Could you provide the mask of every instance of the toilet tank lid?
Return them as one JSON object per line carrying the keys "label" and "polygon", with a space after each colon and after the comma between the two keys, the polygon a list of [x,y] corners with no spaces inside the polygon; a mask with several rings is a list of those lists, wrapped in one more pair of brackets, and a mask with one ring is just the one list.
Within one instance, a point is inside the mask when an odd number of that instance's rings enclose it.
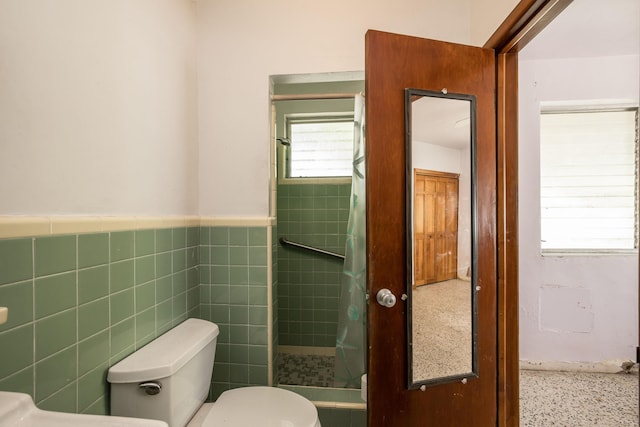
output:
{"label": "toilet tank lid", "polygon": [[196,354],[219,335],[219,327],[215,324],[202,319],[188,319],[114,365],[109,369],[107,379],[111,383],[126,383],[144,381],[164,378],[174,374]]}

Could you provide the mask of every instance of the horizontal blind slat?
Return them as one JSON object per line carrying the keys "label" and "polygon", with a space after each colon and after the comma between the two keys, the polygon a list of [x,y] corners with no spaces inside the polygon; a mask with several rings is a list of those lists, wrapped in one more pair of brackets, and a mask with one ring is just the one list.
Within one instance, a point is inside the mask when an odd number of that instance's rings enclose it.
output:
{"label": "horizontal blind slat", "polygon": [[541,245],[543,249],[627,249],[635,247],[636,222],[636,111],[599,111],[593,112],[541,113],[541,185],[540,189],[541,211]]}
{"label": "horizontal blind slat", "polygon": [[291,168],[289,177],[329,177],[352,176],[353,144],[354,125],[353,120],[349,121],[343,119],[334,121],[323,119],[317,122],[292,122],[289,127],[291,144],[290,148]]}

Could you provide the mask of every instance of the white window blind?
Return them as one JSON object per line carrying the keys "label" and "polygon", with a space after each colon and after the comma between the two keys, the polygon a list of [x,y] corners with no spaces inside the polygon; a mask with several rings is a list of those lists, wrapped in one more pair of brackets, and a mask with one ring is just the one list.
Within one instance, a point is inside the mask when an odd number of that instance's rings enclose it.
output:
{"label": "white window blind", "polygon": [[619,250],[636,248],[637,129],[636,122],[637,110],[617,111],[590,111],[541,113],[541,246],[542,250]]}
{"label": "white window blind", "polygon": [[290,147],[289,167],[287,176],[291,178],[306,177],[350,177],[352,173],[354,125],[353,117],[329,118],[323,118],[290,120],[288,124]]}

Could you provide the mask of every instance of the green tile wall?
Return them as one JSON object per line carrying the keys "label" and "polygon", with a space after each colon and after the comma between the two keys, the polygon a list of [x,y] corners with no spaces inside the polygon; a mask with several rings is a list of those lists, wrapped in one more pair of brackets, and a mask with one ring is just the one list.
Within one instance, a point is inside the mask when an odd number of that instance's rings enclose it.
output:
{"label": "green tile wall", "polygon": [[341,427],[367,427],[366,411],[364,410],[329,408],[324,408],[320,407],[318,411],[319,418],[322,426]]}
{"label": "green tile wall", "polygon": [[[285,345],[335,347],[342,268],[343,264],[341,260],[295,248],[278,246],[278,327],[279,345]],[[285,236],[289,240],[325,249],[333,252],[344,253],[349,207],[351,184],[282,184],[278,186],[277,203],[278,238]]]}
{"label": "green tile wall", "polygon": [[25,392],[32,395],[40,408],[59,411],[104,414],[108,412],[108,387],[105,374],[110,366],[188,317],[198,317],[200,312],[199,265],[199,227],[183,227],[170,229],[144,230],[0,240],[0,306],[9,306],[9,320],[0,329],[0,390]]}
{"label": "green tile wall", "polygon": [[[258,227],[189,227],[14,239],[0,239],[0,306],[9,306],[9,320],[0,329],[0,390],[25,392],[32,395],[40,408],[59,411],[101,414],[108,414],[108,385],[105,374],[111,365],[189,317],[199,317],[219,323],[220,331],[210,397],[214,401],[223,390],[246,385],[267,385],[269,376],[268,325],[268,256],[271,251],[271,269],[273,316],[272,344],[276,349],[279,342],[279,246],[275,238],[269,243],[269,235],[278,236],[278,228]],[[336,411],[325,409],[319,411],[322,420],[339,421],[335,426],[355,426],[361,415],[353,411]],[[272,376],[277,379],[276,353],[272,352]]]}
{"label": "green tile wall", "polygon": [[201,258],[200,281],[201,317],[217,324],[220,329],[217,345],[210,397],[214,401],[224,390],[249,385],[267,385],[269,361],[268,346],[268,251],[273,250],[268,245],[268,232],[266,227],[202,227],[200,231],[200,250]]}
{"label": "green tile wall", "polygon": [[274,385],[278,383],[278,355],[277,350],[279,342],[279,330],[278,326],[279,322],[278,317],[279,306],[278,301],[278,291],[279,287],[278,276],[278,242],[275,236],[277,236],[277,226],[273,226],[271,230],[272,240],[271,244],[272,264],[272,272],[271,270],[272,284],[271,300],[272,306],[272,327],[273,331],[272,340],[272,348],[273,350],[271,355],[272,365],[272,376]]}

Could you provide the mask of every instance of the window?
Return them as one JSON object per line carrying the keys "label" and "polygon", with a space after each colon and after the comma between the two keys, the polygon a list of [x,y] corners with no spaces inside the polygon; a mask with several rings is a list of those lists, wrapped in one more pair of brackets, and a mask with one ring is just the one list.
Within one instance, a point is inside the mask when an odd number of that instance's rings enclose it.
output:
{"label": "window", "polygon": [[637,144],[637,108],[628,110],[562,111],[542,112],[540,124],[541,158],[541,247],[543,251],[587,251],[632,250],[637,248]]}
{"label": "window", "polygon": [[290,116],[286,118],[286,123],[288,139],[286,177],[291,178],[336,177],[351,177],[352,173],[354,127],[353,115],[323,115],[319,116]]}

